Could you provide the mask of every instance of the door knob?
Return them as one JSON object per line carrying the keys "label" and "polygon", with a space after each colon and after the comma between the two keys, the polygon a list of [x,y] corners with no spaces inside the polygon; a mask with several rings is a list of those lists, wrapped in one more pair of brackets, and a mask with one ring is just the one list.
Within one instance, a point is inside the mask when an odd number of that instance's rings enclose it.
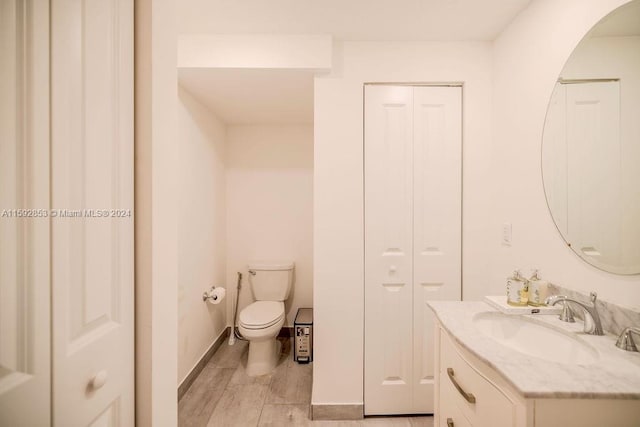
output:
{"label": "door knob", "polygon": [[389,268],[389,273],[395,273],[397,271],[397,267],[395,265],[391,265]]}
{"label": "door knob", "polygon": [[101,370],[103,371],[100,371],[94,375],[90,382],[90,387],[94,390],[96,390],[102,387],[106,383],[107,379],[107,373],[105,370]]}

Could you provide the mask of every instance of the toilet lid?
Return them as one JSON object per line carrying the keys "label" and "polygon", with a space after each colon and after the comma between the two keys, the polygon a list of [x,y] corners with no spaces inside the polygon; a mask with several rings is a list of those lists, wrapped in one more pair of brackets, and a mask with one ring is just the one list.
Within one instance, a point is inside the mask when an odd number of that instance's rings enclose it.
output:
{"label": "toilet lid", "polygon": [[284,317],[284,303],[279,301],[257,301],[248,306],[241,311],[239,320],[243,327],[255,329],[259,329],[266,328],[276,323]]}

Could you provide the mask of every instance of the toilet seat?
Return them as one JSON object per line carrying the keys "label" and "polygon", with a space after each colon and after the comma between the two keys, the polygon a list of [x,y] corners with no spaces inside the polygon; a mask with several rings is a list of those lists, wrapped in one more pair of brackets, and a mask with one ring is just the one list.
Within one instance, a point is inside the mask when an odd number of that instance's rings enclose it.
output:
{"label": "toilet seat", "polygon": [[239,322],[241,326],[247,329],[265,329],[283,320],[285,314],[284,311],[284,303],[280,301],[256,301],[243,309],[240,314],[239,318]]}

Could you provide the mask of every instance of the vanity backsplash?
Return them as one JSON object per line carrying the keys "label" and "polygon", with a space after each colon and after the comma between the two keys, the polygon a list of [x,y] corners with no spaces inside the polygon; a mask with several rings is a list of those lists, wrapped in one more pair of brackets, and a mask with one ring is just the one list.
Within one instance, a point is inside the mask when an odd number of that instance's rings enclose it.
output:
{"label": "vanity backsplash", "polygon": [[[597,308],[602,324],[604,330],[615,335],[619,335],[624,328],[631,326],[640,327],[640,312],[627,308],[616,305],[598,298],[596,302]],[[585,294],[554,284],[549,284],[550,295],[562,295],[585,302],[589,302],[589,296]],[[584,320],[583,309],[574,310],[575,317]]]}

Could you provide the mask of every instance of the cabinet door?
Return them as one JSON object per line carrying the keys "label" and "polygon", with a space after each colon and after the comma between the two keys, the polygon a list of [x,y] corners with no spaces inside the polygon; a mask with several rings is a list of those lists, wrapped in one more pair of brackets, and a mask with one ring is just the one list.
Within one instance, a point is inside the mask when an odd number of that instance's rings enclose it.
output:
{"label": "cabinet door", "polygon": [[412,172],[413,118],[413,88],[406,86],[365,86],[365,183],[365,368],[364,383],[365,413],[369,415],[410,413],[413,409],[412,390],[413,355],[412,351],[413,329],[413,255],[413,176]]}
{"label": "cabinet door", "polygon": [[462,161],[461,111],[462,87],[414,87],[413,186],[413,329],[413,413],[432,413],[434,409],[434,335],[434,315],[425,302],[432,300],[461,300],[461,196]]}

